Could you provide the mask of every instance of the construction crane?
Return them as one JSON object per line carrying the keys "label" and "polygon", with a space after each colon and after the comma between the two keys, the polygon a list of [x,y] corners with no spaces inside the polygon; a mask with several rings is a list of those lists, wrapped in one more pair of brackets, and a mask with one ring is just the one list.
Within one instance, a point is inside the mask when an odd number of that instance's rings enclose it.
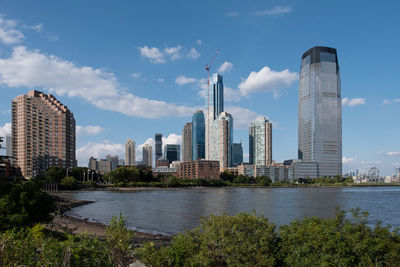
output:
{"label": "construction crane", "polygon": [[219,52],[219,49],[217,49],[210,63],[211,64],[206,64],[205,69],[207,72],[207,159],[209,159],[209,152],[210,134],[209,136],[210,131],[210,127],[209,122],[210,124],[210,117],[209,119],[210,114],[210,110],[209,112],[210,106],[210,86],[209,88],[210,82],[210,70],[215,60],[215,59]]}

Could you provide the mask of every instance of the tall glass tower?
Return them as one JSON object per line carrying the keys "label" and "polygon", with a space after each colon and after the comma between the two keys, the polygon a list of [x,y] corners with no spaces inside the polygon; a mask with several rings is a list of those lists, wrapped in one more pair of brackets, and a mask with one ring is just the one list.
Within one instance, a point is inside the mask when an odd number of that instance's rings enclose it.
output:
{"label": "tall glass tower", "polygon": [[205,120],[203,112],[200,109],[193,114],[192,121],[192,160],[195,161],[198,159],[204,159],[205,157]]}
{"label": "tall glass tower", "polygon": [[318,175],[322,177],[328,177],[342,174],[342,119],[341,86],[339,68],[336,49],[327,47],[321,47],[317,46],[312,48],[303,54],[302,58],[298,96],[299,100],[298,109],[298,158],[308,162],[313,161],[318,163]]}
{"label": "tall glass tower", "polygon": [[268,121],[265,117],[260,117],[256,119],[256,120],[252,122],[249,128],[249,163],[256,165],[272,165],[272,123]]}
{"label": "tall glass tower", "polygon": [[218,74],[219,73],[215,73],[210,77],[210,81],[208,91],[208,95],[207,99],[208,103],[206,103],[208,110],[206,128],[205,138],[206,143],[205,147],[206,151],[206,157],[207,159],[211,156],[209,154],[211,137],[209,137],[210,133],[213,123],[218,117],[220,113],[224,111],[224,92],[223,79],[222,75]]}

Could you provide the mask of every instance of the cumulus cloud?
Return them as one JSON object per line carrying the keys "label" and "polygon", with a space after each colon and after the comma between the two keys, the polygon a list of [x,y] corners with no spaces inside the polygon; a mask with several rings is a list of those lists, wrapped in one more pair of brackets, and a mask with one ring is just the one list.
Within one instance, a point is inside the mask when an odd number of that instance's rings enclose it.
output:
{"label": "cumulus cloud", "polygon": [[241,100],[242,98],[240,92],[237,90],[235,90],[227,86],[224,86],[224,100],[228,102],[237,102]]}
{"label": "cumulus cloud", "polygon": [[181,51],[182,47],[181,45],[178,45],[174,47],[168,47],[164,49],[164,53],[170,57],[172,61],[178,59],[182,57]]}
{"label": "cumulus cloud", "polygon": [[105,129],[100,126],[92,126],[88,125],[90,126],[76,126],[76,134],[79,135],[96,135],[104,131]]}
{"label": "cumulus cloud", "polygon": [[355,98],[351,99],[347,98],[343,98],[342,101],[342,105],[345,106],[353,106],[362,105],[366,103],[365,99],[363,98]]}
{"label": "cumulus cloud", "polygon": [[76,150],[78,163],[81,166],[87,165],[90,157],[94,157],[98,159],[100,158],[104,158],[108,155],[117,155],[121,158],[123,158],[124,152],[124,145],[122,144],[113,143],[107,140],[105,140],[99,143],[94,142],[90,142],[87,144],[81,147]]}
{"label": "cumulus cloud", "polygon": [[141,77],[141,73],[137,72],[136,73],[132,73],[130,76],[134,78],[140,78]]}
{"label": "cumulus cloud", "polygon": [[11,123],[6,123],[2,126],[0,126],[0,137],[5,137],[6,135],[10,135],[11,133]]}
{"label": "cumulus cloud", "polygon": [[276,6],[273,8],[255,12],[252,13],[253,16],[266,16],[264,15],[271,16],[275,16],[287,14],[292,12],[292,8],[289,6]]}
{"label": "cumulus cloud", "polygon": [[184,76],[185,75],[181,75],[179,76],[175,79],[175,83],[179,85],[180,86],[182,86],[188,84],[197,83],[198,81],[197,79]]}
{"label": "cumulus cloud", "polygon": [[233,64],[230,62],[226,61],[218,68],[218,72],[220,73],[224,73],[228,72],[233,68]]}
{"label": "cumulus cloud", "polygon": [[138,47],[139,50],[141,54],[141,56],[150,60],[150,62],[155,63],[166,63],[166,61],[164,57],[164,55],[158,48],[154,47],[149,48],[148,46],[143,46],[145,47]]}
{"label": "cumulus cloud", "polygon": [[113,73],[109,73],[101,69],[95,69],[87,66],[81,67],[52,55],[43,54],[36,50],[30,51],[22,46],[14,48],[11,58],[0,58],[0,83],[9,87],[13,87],[42,88],[47,91],[61,96],[76,97],[82,98],[99,108],[122,113],[131,116],[147,118],[155,118],[175,116],[184,117],[194,112],[196,107],[179,106],[172,103],[167,103],[163,101],[149,99],[136,96],[121,88]]}
{"label": "cumulus cloud", "polygon": [[189,52],[187,53],[187,57],[193,59],[198,59],[200,56],[200,54],[195,48],[191,48]]}
{"label": "cumulus cloud", "polygon": [[[177,144],[181,145],[182,141],[182,137],[183,136],[172,133],[173,134],[170,134],[166,137],[163,136],[162,139],[163,144],[162,149],[163,154],[164,152],[164,146],[167,144]],[[142,153],[144,145],[147,144],[153,147],[153,154],[154,152],[155,142],[153,138],[148,138],[145,142],[137,146],[135,152],[136,160],[141,161],[143,157]],[[154,160],[154,155],[153,157],[153,162]]]}
{"label": "cumulus cloud", "polygon": [[233,118],[233,125],[234,129],[248,129],[249,126],[251,122],[263,115],[259,115],[261,114],[255,112],[248,109],[237,106],[226,106],[225,111],[231,114]]}
{"label": "cumulus cloud", "polygon": [[389,151],[391,152],[387,152],[386,155],[391,156],[399,156],[400,154],[400,152],[398,151]]}
{"label": "cumulus cloud", "polygon": [[2,16],[0,16],[0,41],[3,43],[8,45],[13,44],[20,43],[25,37],[22,32],[18,29],[17,30],[18,23],[16,20],[8,19],[6,19]]}
{"label": "cumulus cloud", "polygon": [[248,95],[255,92],[273,92],[274,97],[278,97],[280,89],[291,86],[294,82],[298,80],[298,74],[295,72],[291,72],[287,69],[279,72],[272,70],[267,66],[264,66],[260,71],[256,72],[251,72],[248,77],[239,84],[239,90],[242,95]]}
{"label": "cumulus cloud", "polygon": [[342,159],[342,163],[345,164],[354,164],[356,162],[356,158],[354,157],[343,157]]}

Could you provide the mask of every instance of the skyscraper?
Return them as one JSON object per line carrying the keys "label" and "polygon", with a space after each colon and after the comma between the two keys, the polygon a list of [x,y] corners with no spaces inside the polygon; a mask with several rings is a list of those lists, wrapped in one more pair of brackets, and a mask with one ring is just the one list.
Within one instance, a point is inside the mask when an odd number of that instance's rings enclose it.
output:
{"label": "skyscraper", "polygon": [[185,162],[192,161],[192,123],[188,122],[190,123],[186,123],[183,129],[182,134],[182,161]]}
{"label": "skyscraper", "polygon": [[164,158],[170,162],[168,163],[172,163],[174,161],[180,161],[180,145],[178,144],[166,144],[166,145],[164,149]]}
{"label": "skyscraper", "polygon": [[232,146],[232,165],[235,166],[239,165],[239,164],[243,163],[243,150],[242,143],[233,143]]}
{"label": "skyscraper", "polygon": [[156,167],[158,167],[157,164],[157,160],[161,159],[162,157],[162,134],[160,133],[156,133],[155,136],[155,157]]}
{"label": "skyscraper", "polygon": [[210,160],[214,160],[219,161],[220,165],[220,170],[221,172],[232,165],[232,151],[233,129],[233,121],[232,117],[229,113],[225,112],[221,112],[217,119],[213,121],[210,137]]}
{"label": "skyscraper", "polygon": [[56,166],[64,168],[76,167],[75,146],[75,122],[74,117],[68,108],[61,103],[52,95],[33,90],[29,91],[27,95],[21,95],[15,98],[12,102],[12,154],[15,159],[14,162],[21,170],[23,177],[31,177],[43,173],[49,166]]}
{"label": "skyscraper", "polygon": [[142,162],[143,160],[143,165],[147,166],[152,167],[152,146],[148,144],[145,144],[143,147],[142,153],[143,157]]}
{"label": "skyscraper", "polygon": [[6,156],[11,158],[12,156],[12,136],[10,135],[6,135],[6,139],[5,137],[6,143]]}
{"label": "skyscraper", "polygon": [[134,166],[135,164],[135,143],[132,139],[128,139],[125,145],[125,164],[128,166]]}
{"label": "skyscraper", "polygon": [[249,163],[253,165],[270,165],[272,162],[272,124],[264,117],[260,117],[252,122],[249,128]]}
{"label": "skyscraper", "polygon": [[303,54],[301,66],[298,98],[299,96],[298,115],[298,158],[306,162],[313,161],[318,163],[318,175],[323,177],[328,176],[342,175],[342,119],[341,86],[339,68],[336,49],[327,47],[321,47],[317,46],[312,48]]}
{"label": "skyscraper", "polygon": [[193,114],[192,121],[192,160],[194,161],[198,159],[205,159],[205,120],[203,112],[200,109]]}
{"label": "skyscraper", "polygon": [[206,145],[205,148],[206,158],[210,157],[209,153],[210,147],[210,138],[211,133],[210,133],[214,120],[218,117],[220,113],[224,111],[224,94],[223,78],[221,74],[214,73],[210,79],[210,82],[208,90],[208,94],[209,94],[207,98],[208,102],[207,104],[208,108],[206,127],[205,136],[205,141]]}

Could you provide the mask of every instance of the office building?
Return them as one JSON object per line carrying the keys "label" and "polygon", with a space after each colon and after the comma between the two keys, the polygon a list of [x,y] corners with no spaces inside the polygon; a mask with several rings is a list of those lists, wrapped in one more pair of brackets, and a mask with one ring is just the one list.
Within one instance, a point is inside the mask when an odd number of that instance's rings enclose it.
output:
{"label": "office building", "polygon": [[193,114],[192,119],[192,160],[195,161],[198,159],[205,159],[205,121],[204,114],[200,109]]}
{"label": "office building", "polygon": [[221,112],[217,119],[213,121],[213,125],[210,131],[210,160],[214,160],[219,161],[220,165],[220,172],[224,171],[226,168],[231,166],[232,162],[232,151],[233,129],[233,121],[232,117],[229,113],[225,112]]}
{"label": "office building", "polygon": [[341,85],[337,53],[336,49],[327,47],[321,47],[317,46],[309,50],[303,54],[301,66],[298,97],[299,98],[298,111],[298,158],[306,162],[318,162],[318,176],[323,177],[330,177],[342,174],[342,114],[341,91]]}
{"label": "office building", "polygon": [[182,134],[182,160],[183,162],[188,161],[192,161],[192,123],[188,122],[190,123],[186,123],[183,129]]}
{"label": "office building", "polygon": [[12,102],[12,154],[15,159],[13,161],[16,166],[20,168],[23,177],[29,178],[41,174],[51,166],[57,166],[63,168],[70,168],[76,166],[75,147],[75,120],[72,112],[52,95],[33,90],[29,91],[27,95],[21,95],[15,98]]}
{"label": "office building", "polygon": [[219,163],[218,161],[214,161],[206,160],[199,159],[199,160],[188,162],[182,162],[180,163],[179,172],[179,177],[181,178],[194,179],[201,179],[199,178],[208,179],[219,179],[220,175],[220,168]]}
{"label": "office building", "polygon": [[152,167],[152,146],[148,144],[143,145],[142,156],[143,165],[150,167]]}
{"label": "office building", "polygon": [[251,123],[249,130],[249,163],[256,165],[271,165],[272,161],[272,124],[264,117],[260,117]]}
{"label": "office building", "polygon": [[292,166],[293,167],[294,175],[293,173],[294,180],[309,178],[317,178],[318,176],[318,164],[315,162],[304,162],[301,160],[284,160],[284,165]]}
{"label": "office building", "polygon": [[207,114],[207,119],[205,131],[205,142],[206,144],[205,149],[206,157],[208,160],[210,156],[211,136],[210,132],[213,125],[214,120],[218,118],[219,114],[224,111],[224,94],[223,78],[220,74],[214,73],[210,79],[208,91],[207,102],[206,106],[208,107]]}
{"label": "office building", "polygon": [[155,136],[155,157],[156,167],[158,166],[157,164],[157,160],[161,159],[163,154],[162,151],[162,134],[160,133],[156,133]]}
{"label": "office building", "polygon": [[117,168],[119,163],[119,158],[120,157],[116,156],[107,155],[105,159],[101,159],[97,160],[97,159],[93,157],[89,158],[88,169],[94,171],[95,171],[100,174],[103,175]]}
{"label": "office building", "polygon": [[233,166],[237,166],[243,163],[243,152],[242,143],[233,143],[232,146],[232,164]]}
{"label": "office building", "polygon": [[125,164],[128,166],[134,166],[135,164],[135,143],[132,139],[128,139],[125,145]]}
{"label": "office building", "polygon": [[272,182],[292,182],[294,179],[294,167],[292,166],[282,164],[262,165],[256,165],[242,164],[238,166],[238,175],[245,175],[251,177],[265,176],[271,179]]}
{"label": "office building", "polygon": [[167,164],[171,164],[174,161],[180,161],[180,145],[178,144],[166,144],[165,148],[164,149],[164,158],[166,161],[167,159],[169,163]]}

